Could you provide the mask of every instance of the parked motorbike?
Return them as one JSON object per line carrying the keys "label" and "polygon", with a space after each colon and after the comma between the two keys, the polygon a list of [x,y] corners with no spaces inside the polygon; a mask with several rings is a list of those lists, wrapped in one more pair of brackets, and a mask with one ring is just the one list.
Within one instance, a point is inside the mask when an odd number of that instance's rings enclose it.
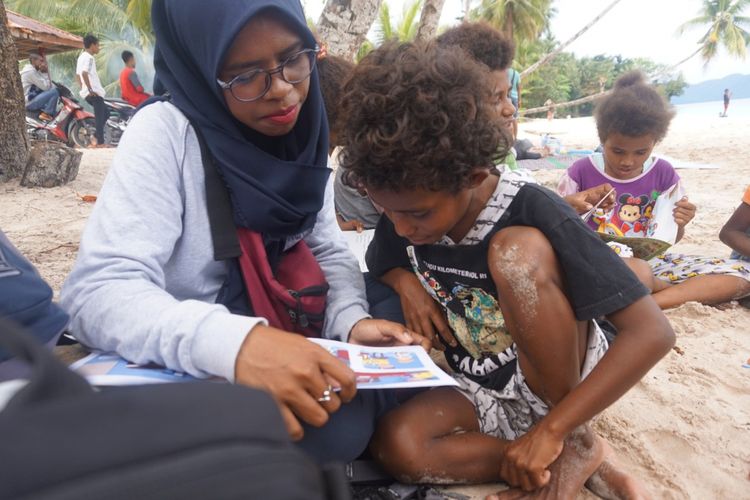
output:
{"label": "parked motorbike", "polygon": [[88,147],[91,143],[95,130],[94,115],[84,110],[77,100],[73,97],[69,89],[63,85],[56,83],[60,96],[61,106],[51,121],[40,120],[38,111],[26,111],[26,130],[29,138],[40,140],[58,140],[71,146]]}
{"label": "parked motorbike", "polygon": [[[44,140],[59,140],[69,145],[84,148],[90,146],[94,140],[96,128],[94,114],[83,109],[78,100],[74,98],[70,90],[62,84],[55,83],[60,93],[61,106],[51,121],[40,120],[38,111],[26,111],[27,134],[31,139]],[[105,143],[113,146],[117,145],[127,125],[135,110],[134,106],[120,99],[104,98],[109,113],[104,132]]]}
{"label": "parked motorbike", "polygon": [[129,122],[135,111],[135,107],[124,100],[113,98],[105,98],[104,100],[109,112],[109,117],[106,124],[105,131],[105,142],[112,145],[117,145]]}

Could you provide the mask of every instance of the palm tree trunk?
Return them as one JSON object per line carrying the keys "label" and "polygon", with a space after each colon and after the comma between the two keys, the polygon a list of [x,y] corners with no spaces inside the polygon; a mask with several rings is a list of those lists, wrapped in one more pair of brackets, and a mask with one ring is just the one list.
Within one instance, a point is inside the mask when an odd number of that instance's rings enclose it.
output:
{"label": "palm tree trunk", "polygon": [[382,0],[328,0],[317,23],[317,30],[323,42],[327,44],[328,51],[335,55],[343,57],[349,60],[354,60],[356,53],[364,41],[367,33],[378,14],[379,8]]}
{"label": "palm tree trunk", "polygon": [[463,0],[463,17],[462,21],[467,23],[470,19],[471,1],[473,0]]}
{"label": "palm tree trunk", "polygon": [[675,64],[649,77],[653,80],[655,80],[671,72],[681,65],[694,57],[701,52],[703,48],[701,45],[697,50],[692,53],[691,54]]}
{"label": "palm tree trunk", "polygon": [[527,68],[521,73],[521,77],[524,77],[535,70],[542,65],[546,63],[557,55],[587,31],[595,24],[617,4],[622,0],[614,0],[609,5],[572,37],[556,49],[546,55],[541,59]]}
{"label": "palm tree trunk", "polygon": [[24,97],[18,67],[17,51],[7,23],[7,18],[3,1],[0,0],[0,56],[0,114],[3,118],[0,122],[0,183],[22,175],[27,162],[29,145],[25,130]]}
{"label": "palm tree trunk", "polygon": [[509,40],[513,40],[514,30],[513,24],[514,20],[513,3],[507,3],[504,8],[505,9],[504,14],[503,32]]}
{"label": "palm tree trunk", "polygon": [[560,108],[573,106],[597,100],[602,97],[610,93],[612,89],[601,92],[595,94],[570,101],[561,103],[555,103],[551,105],[521,110],[519,112],[520,115],[525,115],[545,112],[549,109],[554,108]]}
{"label": "palm tree trunk", "polygon": [[416,37],[417,40],[426,40],[434,37],[437,31],[439,21],[445,0],[425,0],[421,13],[418,27]]}

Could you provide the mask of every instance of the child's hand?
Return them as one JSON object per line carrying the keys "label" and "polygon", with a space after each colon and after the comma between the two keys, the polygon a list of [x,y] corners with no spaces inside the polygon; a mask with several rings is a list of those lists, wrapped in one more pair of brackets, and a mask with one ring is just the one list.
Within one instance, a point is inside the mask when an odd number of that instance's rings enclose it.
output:
{"label": "child's hand", "polygon": [[674,220],[678,227],[683,227],[689,223],[695,216],[696,210],[696,206],[688,201],[688,198],[685,196],[675,204],[675,207],[673,213]]}
{"label": "child's hand", "polygon": [[445,314],[439,305],[427,292],[413,273],[405,273],[401,276],[397,289],[406,325],[409,329],[422,335],[431,341],[433,347],[441,351],[445,349],[444,345],[448,344],[454,347],[458,346],[446,319]]}
{"label": "child's hand", "polygon": [[527,433],[510,443],[506,449],[501,465],[500,474],[503,480],[513,487],[518,487],[528,492],[541,488],[549,482],[551,474],[548,468],[558,457],[563,452],[564,439],[554,435],[540,422]]}
{"label": "child's hand", "polygon": [[588,211],[607,195],[606,199],[599,204],[599,208],[606,212],[610,210],[615,205],[616,193],[614,191],[607,196],[610,191],[612,191],[612,187],[608,182],[607,183],[582,191],[564,197],[565,201],[572,206],[577,213],[581,214]]}
{"label": "child's hand", "polygon": [[339,226],[342,231],[356,231],[360,233],[364,230],[364,226],[362,222],[358,220],[355,219],[347,221],[339,220]]}
{"label": "child's hand", "polygon": [[374,346],[421,345],[428,353],[431,348],[431,342],[420,334],[410,331],[400,324],[386,320],[374,319],[364,319],[357,322],[352,329],[349,336],[348,342],[354,344]]}

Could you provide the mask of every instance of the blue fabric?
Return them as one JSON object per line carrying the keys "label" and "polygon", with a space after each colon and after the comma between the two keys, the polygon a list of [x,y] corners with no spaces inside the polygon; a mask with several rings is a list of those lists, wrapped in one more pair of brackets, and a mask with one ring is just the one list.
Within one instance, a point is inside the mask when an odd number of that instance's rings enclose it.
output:
{"label": "blue fabric", "polygon": [[403,324],[405,324],[405,319],[402,310],[400,299],[394,290],[380,281],[368,272],[363,274],[365,283],[370,315],[376,319],[383,319]]}
{"label": "blue fabric", "polygon": [[264,10],[273,10],[288,18],[307,47],[315,47],[315,40],[307,25],[299,0],[254,1],[242,0],[154,0],[152,8],[152,18],[156,39],[154,58],[156,73],[156,88],[169,93],[171,102],[179,108],[202,134],[229,189],[236,225],[263,233],[268,238],[279,239],[303,233],[313,227],[317,214],[323,205],[325,188],[330,171],[327,167],[328,139],[328,126],[316,70],[311,74],[309,92],[294,129],[287,135],[274,138],[265,136],[249,129],[234,118],[227,107],[222,91],[216,82],[223,59],[237,34],[253,16]]}
{"label": "blue fabric", "polygon": [[26,104],[26,109],[30,111],[37,111],[39,110],[53,116],[56,114],[56,110],[59,97],[59,91],[57,88],[54,88],[44,91],[38,94]]}
{"label": "blue fabric", "polygon": [[377,419],[389,410],[398,406],[397,391],[391,390],[363,390],[358,392],[355,398],[347,404],[342,405],[340,409],[331,415],[325,426],[318,428],[304,424],[304,437],[298,444],[301,448],[320,464],[324,464],[332,462],[342,462],[347,463],[357,458],[365,451],[374,432]]}
{"label": "blue fabric", "polygon": [[[0,316],[9,319],[22,326],[42,344],[48,343],[56,340],[67,325],[68,317],[66,313],[52,301],[53,295],[52,289],[39,275],[34,267],[10,242],[1,230],[0,233]],[[10,354],[0,350],[0,362],[10,359]]]}

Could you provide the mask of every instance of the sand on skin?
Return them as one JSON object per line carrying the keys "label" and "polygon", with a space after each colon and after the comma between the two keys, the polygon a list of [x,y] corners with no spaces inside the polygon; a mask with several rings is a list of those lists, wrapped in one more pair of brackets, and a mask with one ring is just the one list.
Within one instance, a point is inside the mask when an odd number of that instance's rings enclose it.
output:
{"label": "sand on skin", "polygon": [[[645,482],[655,498],[678,499],[750,499],[750,370],[741,366],[750,356],[750,311],[735,304],[719,309],[691,303],[667,312],[676,332],[679,351],[672,351],[629,393],[594,421],[593,427],[612,444],[624,464]],[[676,252],[725,257],[729,251],[718,239],[719,229],[739,203],[744,190],[750,182],[750,143],[747,139],[750,118],[690,118],[677,116],[666,139],[655,149],[677,159],[717,164],[720,170],[680,170],[692,201],[699,207],[697,217],[687,228],[685,239],[673,248]],[[76,194],[97,194],[113,155],[113,150],[86,150],[77,180],[66,186],[49,189],[21,189],[17,181],[0,185],[0,228],[32,260],[57,293],[73,264],[80,236],[93,205],[80,200]],[[521,125],[521,133],[537,144],[540,137],[523,131],[552,132],[569,148],[591,148],[597,144],[594,122],[589,117],[567,120],[533,120]],[[497,485],[455,487],[451,489],[477,499],[501,487]],[[561,171],[534,172],[538,181],[554,187]],[[584,492],[580,498],[593,498]]]}

